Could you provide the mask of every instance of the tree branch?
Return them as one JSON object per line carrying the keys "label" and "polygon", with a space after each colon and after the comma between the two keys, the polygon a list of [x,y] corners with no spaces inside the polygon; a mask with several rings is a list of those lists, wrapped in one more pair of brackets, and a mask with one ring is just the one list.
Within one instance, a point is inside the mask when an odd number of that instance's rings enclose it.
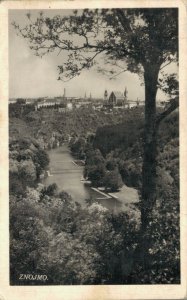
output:
{"label": "tree branch", "polygon": [[127,71],[127,69],[125,69],[123,70],[109,78],[110,80],[114,78],[122,73]]}
{"label": "tree branch", "polygon": [[177,108],[179,107],[179,98],[177,97],[173,99],[171,99],[169,104],[170,104],[168,108],[164,112],[157,116],[155,126],[156,130],[157,130],[162,120],[164,119]]}
{"label": "tree branch", "polygon": [[[69,79],[65,80],[60,77],[59,76],[59,80],[62,80],[63,82],[67,82],[77,76],[77,74],[78,74],[83,70],[87,68],[90,68],[91,63],[93,62],[94,58],[104,51],[105,50],[101,50],[97,52],[91,57],[88,58],[90,59],[87,59],[87,62],[82,64],[81,66],[77,67],[76,71],[72,71],[70,74],[66,75],[66,79],[67,78]],[[85,57],[81,55],[85,60],[86,60],[86,58]],[[71,67],[70,69],[68,65],[68,69],[71,70]]]}
{"label": "tree branch", "polygon": [[170,60],[170,61],[160,68],[160,70],[161,70],[171,63],[175,61],[176,60]]}
{"label": "tree branch", "polygon": [[124,30],[129,33],[131,32],[131,28],[129,22],[124,13],[122,10],[123,9],[115,9],[115,12],[118,18],[118,19],[120,22]]}

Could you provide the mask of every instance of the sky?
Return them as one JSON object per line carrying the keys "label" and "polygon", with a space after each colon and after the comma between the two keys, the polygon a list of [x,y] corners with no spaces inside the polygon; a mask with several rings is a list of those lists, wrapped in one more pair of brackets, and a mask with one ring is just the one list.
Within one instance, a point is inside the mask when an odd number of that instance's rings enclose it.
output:
{"label": "sky", "polygon": [[[109,95],[113,91],[119,91],[124,92],[126,86],[128,93],[128,98],[132,100],[141,99],[139,100],[144,100],[144,86],[142,86],[138,75],[127,72],[121,74],[113,80],[110,80],[107,76],[97,72],[96,68],[92,68],[84,71],[78,76],[66,83],[57,80],[58,76],[57,66],[64,62],[67,54],[61,52],[59,56],[57,52],[46,55],[42,58],[35,56],[33,51],[29,47],[27,41],[17,35],[15,30],[11,23],[14,21],[22,26],[26,25],[28,23],[28,19],[26,16],[27,10],[9,10],[9,98],[33,98],[47,96],[62,96],[64,92],[64,87],[66,90],[66,95],[70,97],[83,97],[86,93],[88,97],[91,93],[92,97],[102,98],[106,89]],[[63,15],[67,15],[72,12],[68,10],[49,10],[44,13],[50,17],[58,14]],[[157,96],[158,100],[166,97],[162,92],[158,92]],[[99,57],[99,67],[104,66],[104,62],[103,57]],[[40,12],[31,10],[30,12],[33,18]]]}

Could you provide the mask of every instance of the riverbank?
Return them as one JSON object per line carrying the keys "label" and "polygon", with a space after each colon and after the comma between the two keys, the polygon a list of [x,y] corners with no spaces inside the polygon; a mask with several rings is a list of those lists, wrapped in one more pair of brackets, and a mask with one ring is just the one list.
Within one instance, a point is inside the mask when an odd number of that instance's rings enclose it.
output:
{"label": "riverbank", "polygon": [[119,202],[123,208],[122,210],[127,210],[129,206],[131,207],[138,203],[139,203],[139,195],[137,190],[133,188],[123,185],[123,186],[120,191],[111,193],[106,193],[97,188],[91,187],[92,190],[96,191],[102,195],[104,197],[96,198],[96,200],[113,199]]}
{"label": "riverbank", "polygon": [[118,201],[120,201],[122,204],[122,210],[125,211],[133,209],[135,211],[139,214],[139,210],[137,209],[136,204],[138,204],[140,200],[139,197],[138,190],[134,189],[136,188],[129,187],[125,185],[123,185],[123,186],[119,192],[109,193],[110,196],[112,194],[113,197],[117,197]]}

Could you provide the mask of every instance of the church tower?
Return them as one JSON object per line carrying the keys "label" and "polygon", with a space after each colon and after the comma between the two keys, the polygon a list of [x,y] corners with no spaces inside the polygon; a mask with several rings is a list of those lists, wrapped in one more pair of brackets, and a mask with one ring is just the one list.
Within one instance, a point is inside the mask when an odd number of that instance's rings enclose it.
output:
{"label": "church tower", "polygon": [[126,101],[127,99],[128,92],[126,86],[125,88],[124,95]]}
{"label": "church tower", "polygon": [[104,100],[107,101],[108,99],[108,94],[107,90],[105,90],[104,95]]}
{"label": "church tower", "polygon": [[64,87],[64,91],[62,99],[63,97],[63,101],[66,101],[67,100],[66,95],[66,89]]}

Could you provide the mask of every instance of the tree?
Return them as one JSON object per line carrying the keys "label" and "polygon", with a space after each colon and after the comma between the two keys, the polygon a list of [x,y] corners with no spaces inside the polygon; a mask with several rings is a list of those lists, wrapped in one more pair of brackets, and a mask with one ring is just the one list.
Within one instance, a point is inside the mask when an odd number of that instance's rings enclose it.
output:
{"label": "tree", "polygon": [[20,105],[25,104],[26,100],[21,98],[18,98],[16,103]]}
{"label": "tree", "polygon": [[76,139],[74,143],[71,143],[71,147],[70,147],[72,152],[80,159],[84,159],[85,157],[85,153],[86,139],[82,137],[81,137],[77,139]]}
{"label": "tree", "polygon": [[35,153],[34,158],[33,156],[33,161],[36,167],[37,175],[38,178],[39,176],[42,172],[48,165],[49,163],[49,159],[48,155],[44,150],[39,148]]}
{"label": "tree", "polygon": [[128,71],[135,72],[143,76],[145,87],[145,114],[144,137],[144,149],[142,173],[142,191],[141,212],[142,232],[145,232],[151,218],[151,214],[156,200],[156,165],[157,143],[157,135],[158,127],[163,118],[178,106],[177,99],[173,100],[172,104],[161,116],[157,116],[156,109],[156,96],[158,88],[158,78],[161,70],[167,65],[173,61],[177,61],[178,45],[178,10],[175,8],[157,8],[153,9],[115,9],[74,11],[71,15],[63,17],[58,15],[52,18],[46,17],[41,12],[38,18],[34,22],[31,15],[28,16],[30,24],[24,28],[20,28],[18,24],[13,24],[21,36],[28,40],[30,44],[30,48],[35,51],[35,54],[41,57],[46,54],[57,50],[59,52],[67,50],[68,54],[67,60],[63,65],[58,66],[59,72],[59,80],[68,80],[80,74],[83,69],[88,69],[94,65],[96,56],[103,52],[111,64],[117,66],[117,62],[120,62],[120,69],[124,62],[126,68],[122,68],[120,72]]}
{"label": "tree", "polygon": [[36,179],[36,168],[32,160],[30,159],[28,160],[24,160],[20,161],[19,166],[18,164],[18,169],[19,177],[22,182],[25,182],[26,185],[32,185],[33,183]]}
{"label": "tree", "polygon": [[169,94],[171,98],[174,98],[179,96],[179,84],[177,76],[177,74],[173,73],[169,75],[167,74],[165,74],[162,79],[159,79],[160,88],[167,94]]}
{"label": "tree", "polygon": [[106,165],[107,170],[111,171],[115,169],[117,167],[117,163],[116,159],[115,159],[112,157],[108,157],[107,156]]}
{"label": "tree", "polygon": [[92,148],[88,150],[86,154],[86,165],[92,165],[90,166],[104,164],[105,162],[105,160],[100,150],[98,149],[94,149]]}
{"label": "tree", "polygon": [[50,184],[49,186],[43,188],[41,192],[42,193],[42,197],[46,196],[44,195],[52,196],[56,195],[58,190],[58,187],[56,183],[52,183],[54,184]]}
{"label": "tree", "polygon": [[105,165],[102,162],[101,164],[95,165],[86,165],[85,169],[84,174],[86,178],[91,181],[93,186],[101,186],[103,185],[103,181],[105,177],[106,171]]}
{"label": "tree", "polygon": [[92,149],[92,148],[86,152],[86,157],[84,173],[84,177],[89,179],[95,187],[96,186],[102,186],[103,184],[103,180],[105,176],[106,170],[105,164],[105,160],[101,153],[99,149]]}
{"label": "tree", "polygon": [[123,183],[121,176],[119,172],[118,168],[113,169],[115,170],[109,171],[107,172],[105,176],[104,181],[105,189],[108,190],[108,188],[111,192],[115,192],[117,191],[122,187]]}

